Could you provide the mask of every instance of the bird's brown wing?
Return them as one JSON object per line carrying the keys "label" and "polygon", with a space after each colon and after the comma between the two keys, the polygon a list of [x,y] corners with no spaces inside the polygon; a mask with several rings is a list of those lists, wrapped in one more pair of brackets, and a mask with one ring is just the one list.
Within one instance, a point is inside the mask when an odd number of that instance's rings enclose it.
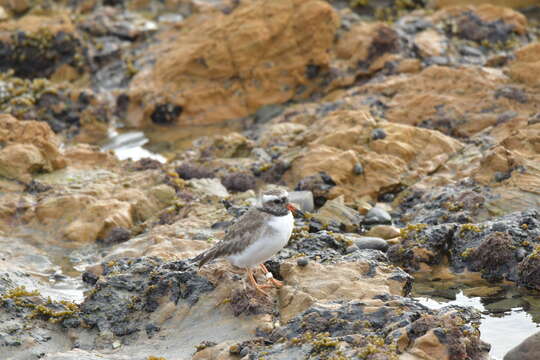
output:
{"label": "bird's brown wing", "polygon": [[261,236],[265,228],[265,222],[267,214],[260,211],[255,208],[251,208],[234,223],[228,228],[223,240],[222,240],[211,248],[195,257],[193,261],[198,262],[199,267],[201,267],[206,263],[217,258],[234,254],[241,251]]}

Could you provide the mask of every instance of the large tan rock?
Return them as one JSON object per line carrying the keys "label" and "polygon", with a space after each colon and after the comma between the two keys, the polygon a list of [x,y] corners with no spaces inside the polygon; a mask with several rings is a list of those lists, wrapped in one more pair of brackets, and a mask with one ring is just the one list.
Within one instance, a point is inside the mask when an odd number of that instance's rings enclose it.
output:
{"label": "large tan rock", "polygon": [[281,308],[280,312],[282,321],[286,322],[308,308],[317,301],[350,300],[355,299],[368,301],[374,306],[380,305],[380,300],[373,300],[374,296],[378,294],[403,295],[405,283],[392,279],[393,266],[378,266],[375,276],[367,275],[370,271],[370,264],[365,260],[364,262],[356,262],[333,264],[323,264],[311,262],[305,267],[300,267],[292,262],[287,262],[281,265],[280,272],[286,284],[279,292]]}
{"label": "large tan rock", "polygon": [[516,59],[510,63],[507,69],[507,73],[512,79],[533,87],[540,87],[540,78],[535,74],[538,74],[540,70],[540,42],[534,42],[523,47],[515,52]]}
{"label": "large tan rock", "polygon": [[[390,78],[380,84],[368,85],[369,91],[395,94],[386,104],[390,107],[385,114],[387,119],[392,122],[413,125],[420,125],[438,130],[446,134],[454,136],[471,136],[483,130],[507,121],[507,114],[512,114],[511,119],[521,119],[521,125],[525,124],[529,115],[534,109],[533,102],[539,95],[529,90],[510,85],[509,80],[501,71],[487,68],[471,67],[454,68],[435,66],[431,66],[414,75]],[[515,94],[520,93],[521,97],[506,95],[505,90],[509,90]],[[456,87],[457,82],[460,86]]]}
{"label": "large tan rock", "polygon": [[48,172],[65,167],[65,160],[59,149],[60,143],[56,136],[45,122],[33,121],[20,121],[9,115],[4,114],[0,116],[0,143],[4,145],[0,150],[0,175],[10,178],[27,182],[32,179],[32,175],[38,172]]}
{"label": "large tan rock", "polygon": [[[337,111],[315,122],[305,134],[306,147],[292,163],[291,169],[285,174],[285,179],[293,186],[303,178],[323,171],[330,175],[337,185],[332,190],[332,196],[344,195],[347,201],[367,195],[375,196],[383,189],[388,189],[401,184],[411,185],[446,162],[451,156],[463,146],[460,142],[436,131],[410,126],[385,122],[376,123],[373,119],[367,118],[362,111]],[[372,132],[376,129],[382,130],[386,135],[383,139],[372,140]],[[360,175],[353,172],[356,163],[363,165],[364,173]]]}
{"label": "large tan rock", "polygon": [[113,228],[120,227],[128,230],[154,216],[161,210],[176,201],[175,190],[168,185],[160,183],[161,178],[159,172],[150,171],[127,174],[119,174],[100,169],[75,169],[70,166],[67,170],[40,177],[39,181],[53,187],[56,191],[48,192],[38,198],[34,207],[25,213],[22,219],[30,226],[46,230],[49,235],[46,240],[52,243],[57,242],[64,244],[62,240],[69,240],[68,246],[77,246],[81,243],[86,243],[106,238]]}
{"label": "large tan rock", "polygon": [[330,61],[329,53],[338,23],[338,17],[330,5],[320,0],[305,1],[295,0],[260,1],[240,5],[230,16],[219,13],[191,17],[185,23],[185,30],[162,34],[161,44],[152,50],[157,60],[154,66],[142,70],[133,79],[130,86],[130,102],[127,119],[132,126],[144,126],[152,120],[158,123],[211,124],[248,115],[263,105],[281,103],[293,98],[301,85],[307,87],[302,96],[308,96],[319,72],[328,68]]}
{"label": "large tan rock", "polygon": [[519,34],[525,34],[527,31],[527,18],[521,13],[506,7],[493,5],[486,2],[475,7],[469,0],[466,4],[446,7],[432,15],[432,19],[436,22],[444,21],[445,19],[466,13],[475,13],[482,21],[487,22],[501,21],[512,26],[514,31]]}
{"label": "large tan rock", "polygon": [[501,7],[506,7],[518,9],[538,4],[537,0],[431,0],[429,5],[436,7],[447,7],[469,5],[481,5],[488,4],[495,5]]}
{"label": "large tan rock", "polygon": [[491,204],[495,213],[506,213],[531,208],[536,208],[540,207],[540,154],[540,123],[528,125],[516,131],[485,153],[478,168],[473,173],[474,177],[479,183],[493,187],[493,192],[499,195],[498,199]]}

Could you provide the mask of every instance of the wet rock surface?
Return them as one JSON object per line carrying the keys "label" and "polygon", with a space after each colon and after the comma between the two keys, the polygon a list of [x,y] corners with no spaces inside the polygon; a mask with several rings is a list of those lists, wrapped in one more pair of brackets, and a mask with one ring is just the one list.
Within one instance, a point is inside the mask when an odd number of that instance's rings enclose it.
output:
{"label": "wet rock surface", "polygon": [[482,277],[490,281],[498,281],[507,280],[516,282],[521,285],[534,288],[536,283],[532,274],[537,265],[535,248],[538,244],[540,218],[537,210],[530,210],[511,214],[484,222],[473,224],[469,223],[465,224],[448,223],[437,225],[417,224],[408,226],[402,230],[403,243],[390,247],[389,252],[389,258],[411,270],[421,270],[421,263],[432,265],[439,263],[444,257],[448,257],[451,267],[458,272],[467,270],[481,273]]}
{"label": "wet rock surface", "polygon": [[[540,220],[540,117],[538,83],[540,27],[533,2],[495,2],[475,6],[461,1],[324,1],[320,0],[164,1],[0,1],[0,207],[0,358],[5,359],[303,359],[488,359],[489,347],[479,336],[480,313],[468,307],[428,308],[410,296],[414,281],[426,278],[443,284],[432,297],[481,296],[485,313],[507,314],[518,306],[539,322]],[[220,259],[199,269],[189,260],[221,239],[229,226],[255,203],[258,192],[271,185],[289,188],[293,204],[300,208],[289,244],[265,264],[284,285],[263,297],[251,288],[243,272]],[[145,145],[146,157],[119,161],[107,136],[125,136],[125,146]],[[444,281],[475,278],[466,288]],[[256,271],[258,283],[266,279]]]}

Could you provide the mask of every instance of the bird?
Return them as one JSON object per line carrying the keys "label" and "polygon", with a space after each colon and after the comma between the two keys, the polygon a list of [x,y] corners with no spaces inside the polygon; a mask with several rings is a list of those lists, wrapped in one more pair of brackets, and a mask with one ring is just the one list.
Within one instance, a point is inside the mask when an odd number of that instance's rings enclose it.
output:
{"label": "bird", "polygon": [[[211,248],[191,259],[201,267],[208,262],[218,258],[224,257],[234,266],[245,269],[249,281],[254,287],[257,292],[268,295],[263,289],[273,287],[280,287],[284,284],[273,277],[264,264],[265,262],[287,245],[292,233],[294,225],[294,218],[292,212],[298,210],[289,202],[287,190],[281,189],[270,189],[261,193],[259,205],[252,207],[227,229],[224,238]],[[262,270],[269,284],[258,284],[253,274],[253,269],[258,267]]]}

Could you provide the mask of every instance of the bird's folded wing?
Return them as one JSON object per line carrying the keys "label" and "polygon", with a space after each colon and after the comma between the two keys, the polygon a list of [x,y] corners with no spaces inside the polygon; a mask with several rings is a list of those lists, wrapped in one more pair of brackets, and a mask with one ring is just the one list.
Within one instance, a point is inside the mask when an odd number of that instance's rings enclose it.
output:
{"label": "bird's folded wing", "polygon": [[228,228],[223,240],[218,243],[208,250],[194,258],[193,260],[199,263],[199,267],[203,265],[207,262],[217,258],[234,254],[240,252],[256,240],[261,237],[265,229],[265,213],[262,212],[252,207],[233,224]]}

